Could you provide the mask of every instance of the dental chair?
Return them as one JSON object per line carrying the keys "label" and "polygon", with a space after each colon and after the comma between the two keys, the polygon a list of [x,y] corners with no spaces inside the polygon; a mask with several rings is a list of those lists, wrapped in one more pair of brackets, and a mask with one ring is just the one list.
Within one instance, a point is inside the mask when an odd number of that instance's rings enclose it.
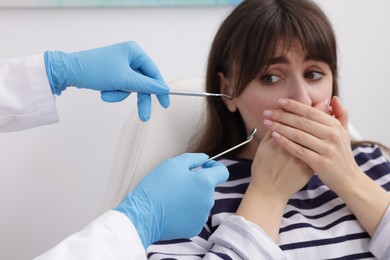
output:
{"label": "dental chair", "polygon": [[[204,121],[206,99],[204,97],[182,96],[176,96],[170,95],[171,104],[168,109],[161,108],[156,99],[153,100],[151,117],[149,121],[145,123],[141,122],[136,115],[129,115],[122,130],[110,182],[106,194],[103,205],[102,211],[108,210],[118,205],[125,195],[147,174],[151,172],[154,168],[167,159],[188,151],[190,140],[201,128]],[[199,78],[193,79],[185,79],[172,82],[168,85],[175,90],[194,90],[204,91],[204,80]],[[349,127],[350,135],[352,140],[362,140],[359,134],[351,124]]]}
{"label": "dental chair", "polygon": [[[127,119],[122,130],[110,182],[106,194],[103,205],[103,211],[115,207],[132,188],[147,174],[151,172],[154,168],[167,159],[188,151],[188,149],[191,137],[200,130],[200,125],[203,120],[206,99],[204,97],[184,96],[178,96],[170,95],[170,107],[167,109],[162,108],[156,99],[152,98],[152,107],[151,118],[146,122],[141,122],[137,115],[130,115]],[[199,78],[179,80],[169,83],[170,88],[176,90],[204,90],[204,80]]]}

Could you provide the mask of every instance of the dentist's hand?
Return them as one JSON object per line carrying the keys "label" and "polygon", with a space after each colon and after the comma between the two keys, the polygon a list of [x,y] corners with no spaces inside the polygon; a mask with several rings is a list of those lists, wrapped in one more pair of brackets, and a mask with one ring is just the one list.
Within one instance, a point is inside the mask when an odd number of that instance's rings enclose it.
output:
{"label": "dentist's hand", "polygon": [[157,67],[142,49],[134,42],[126,42],[100,48],[72,53],[66,53],[58,51],[51,52],[47,51],[44,56],[47,75],[52,89],[53,93],[58,95],[69,86],[74,86],[80,88],[84,88],[101,91],[101,96],[104,101],[109,102],[118,102],[124,100],[132,92],[138,92],[138,113],[141,120],[146,121],[150,118],[151,100],[151,94],[156,94],[161,105],[165,108],[169,106],[169,87],[165,84]]}
{"label": "dentist's hand", "polygon": [[161,240],[192,237],[198,234],[207,220],[210,211],[214,203],[214,190],[217,185],[226,181],[228,177],[228,169],[220,163],[214,161],[206,162],[209,157],[205,154],[183,154],[174,158],[167,160],[160,165],[140,182],[124,199],[115,209],[123,213],[132,221],[138,232],[145,248],[154,242]]}

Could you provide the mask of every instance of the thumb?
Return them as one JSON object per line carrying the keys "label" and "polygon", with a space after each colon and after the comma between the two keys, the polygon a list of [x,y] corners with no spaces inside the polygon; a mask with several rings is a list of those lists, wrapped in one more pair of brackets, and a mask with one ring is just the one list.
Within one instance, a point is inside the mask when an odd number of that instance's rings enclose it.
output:
{"label": "thumb", "polygon": [[332,112],[335,117],[341,124],[345,129],[348,129],[348,112],[343,106],[341,103],[341,100],[336,96],[334,96],[331,101]]}
{"label": "thumb", "polygon": [[169,88],[164,82],[144,75],[135,71],[129,71],[127,75],[127,79],[124,84],[124,86],[119,90],[134,92],[140,92],[149,94],[164,95],[168,95],[169,93]]}
{"label": "thumb", "polygon": [[209,156],[203,153],[185,153],[175,157],[178,159],[183,162],[186,165],[188,169],[194,169],[199,167],[207,161],[208,157]]}
{"label": "thumb", "polygon": [[213,161],[209,161],[209,162],[204,164],[203,167],[208,167],[206,168],[202,168],[199,172],[198,174],[201,174],[212,183],[214,187],[225,182],[228,178],[229,176],[229,172],[225,165],[219,162]]}

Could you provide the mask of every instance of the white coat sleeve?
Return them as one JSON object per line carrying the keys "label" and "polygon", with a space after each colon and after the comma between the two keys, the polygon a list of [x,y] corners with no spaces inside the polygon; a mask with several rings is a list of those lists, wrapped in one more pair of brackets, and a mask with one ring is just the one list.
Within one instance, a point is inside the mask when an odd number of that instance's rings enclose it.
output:
{"label": "white coat sleeve", "polygon": [[55,106],[55,99],[49,84],[46,73],[43,54],[42,54],[13,59],[0,59],[0,132],[16,131],[52,123],[59,121],[57,112]]}
{"label": "white coat sleeve", "polygon": [[235,215],[231,215],[224,220],[217,229],[210,237],[209,239],[214,245],[211,251],[206,255],[205,259],[219,259],[224,256],[229,256],[230,259],[287,259],[285,254],[280,248],[263,230],[253,223],[240,216]]}
{"label": "white coat sleeve", "polygon": [[123,214],[114,210],[110,210],[91,223],[81,231],[70,236],[55,247],[34,260],[81,260],[105,260],[109,259],[122,260],[142,260],[146,259],[146,252],[134,226],[128,218]]}
{"label": "white coat sleeve", "polygon": [[370,252],[374,254],[374,256],[378,259],[390,259],[390,245],[389,241],[390,233],[390,206],[389,206],[377,229],[372,238],[371,242],[369,246]]}

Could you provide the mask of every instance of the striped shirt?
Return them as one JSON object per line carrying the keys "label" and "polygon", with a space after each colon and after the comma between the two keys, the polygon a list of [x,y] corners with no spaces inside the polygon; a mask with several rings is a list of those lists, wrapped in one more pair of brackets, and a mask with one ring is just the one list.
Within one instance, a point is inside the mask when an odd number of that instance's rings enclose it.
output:
{"label": "striped shirt", "polygon": [[[373,237],[371,238],[342,200],[314,175],[305,187],[291,197],[285,209],[280,228],[278,244],[274,243],[261,228],[241,217],[234,215],[249,184],[252,161],[240,159],[224,159],[220,161],[227,166],[230,173],[229,180],[215,189],[215,203],[207,223],[199,235],[195,238],[166,241],[161,241],[150,246],[147,250],[149,259],[294,259],[375,259],[374,255],[381,259],[390,259],[390,210],[388,209]],[[359,146],[352,151],[358,165],[367,175],[386,190],[390,192],[390,164],[377,145],[370,146]]]}

